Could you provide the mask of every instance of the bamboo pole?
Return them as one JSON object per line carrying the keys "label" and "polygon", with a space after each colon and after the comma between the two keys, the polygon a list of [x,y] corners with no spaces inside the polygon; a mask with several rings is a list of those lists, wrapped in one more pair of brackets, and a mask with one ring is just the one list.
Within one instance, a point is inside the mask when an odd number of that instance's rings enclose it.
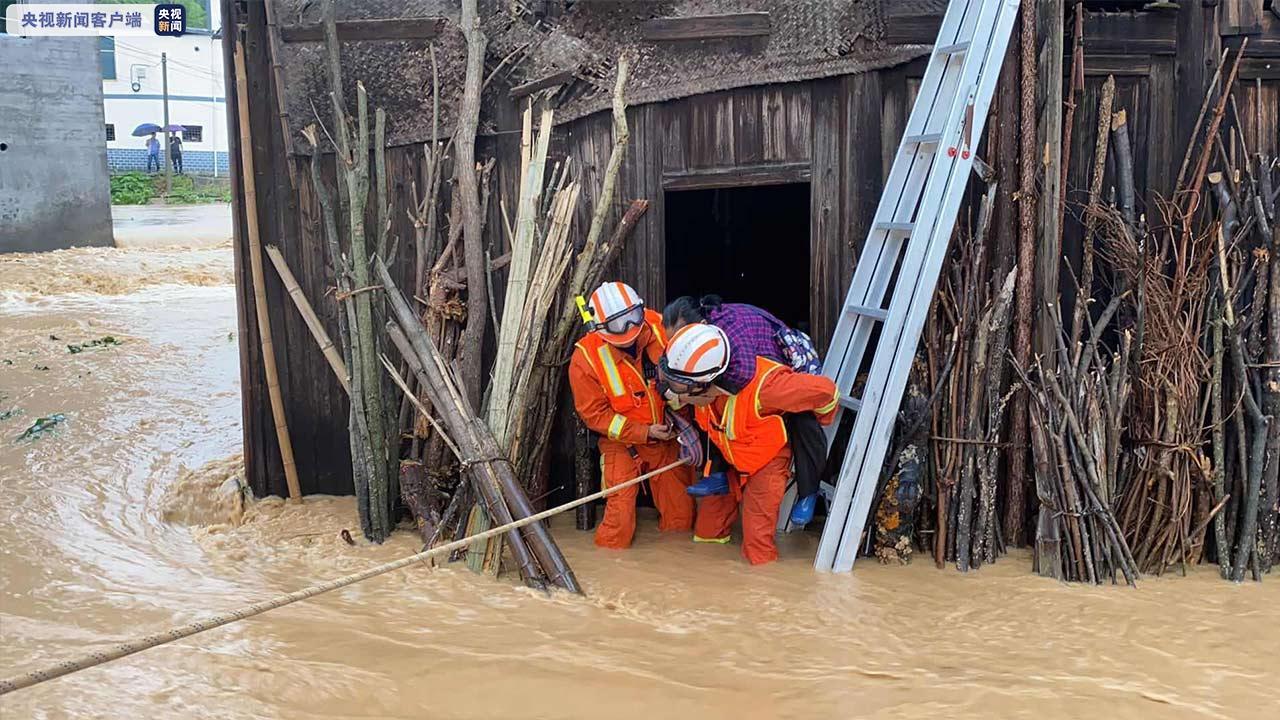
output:
{"label": "bamboo pole", "polygon": [[[493,493],[486,499],[487,511],[498,524],[509,522],[515,515],[532,515],[532,507],[514,475],[511,463],[499,448],[488,427],[476,415],[464,396],[452,371],[445,366],[440,354],[395,284],[381,258],[374,257],[375,268],[385,288],[389,306],[396,321],[387,323],[393,331],[397,322],[402,333],[390,333],[405,358],[413,368],[425,388],[430,389],[442,420],[450,429],[453,438],[470,456],[464,467],[479,494]],[[540,582],[544,573],[556,585],[575,592],[582,592],[571,569],[545,527],[536,525],[523,533],[524,539],[537,558],[541,571],[531,562],[522,565],[522,574],[528,582]],[[512,534],[513,553],[518,548],[521,534]]]}
{"label": "bamboo pole", "polygon": [[348,371],[343,359],[318,318],[278,248],[269,244],[265,250],[280,276],[285,287],[324,356],[334,371],[339,382],[349,396],[351,391]]}
{"label": "bamboo pole", "polygon": [[[516,221],[516,233],[513,239],[511,260],[502,316],[503,322],[498,329],[498,346],[491,384],[491,390],[486,416],[500,446],[505,450],[509,448],[509,415],[512,411],[510,400],[514,385],[513,374],[517,372],[516,363],[517,347],[522,331],[522,321],[527,305],[526,301],[534,268],[534,257],[537,250],[537,227],[539,200],[543,190],[546,160],[553,127],[553,110],[547,109],[541,113],[538,138],[533,154],[523,159],[526,165]],[[531,117],[531,111],[526,110],[526,125]]]}
{"label": "bamboo pole", "polygon": [[242,41],[236,40],[234,58],[236,79],[239,145],[241,155],[245,213],[249,256],[254,295],[255,313],[259,334],[263,363],[281,457],[290,499],[299,502],[302,496],[279,383],[267,306],[264,275],[261,261],[262,251],[259,232],[255,174],[249,129],[248,86]]}
{"label": "bamboo pole", "polygon": [[436,557],[445,556],[472,543],[489,539],[542,521],[564,512],[609,496],[680,466],[684,461],[677,461],[593,494],[497,527],[393,561],[269,599],[213,615],[134,640],[118,643],[105,650],[95,650],[79,658],[0,680],[0,696],[102,664],[222,626],[396,570],[403,569]]}
{"label": "bamboo pole", "polygon": [[564,373],[558,369],[564,361],[563,356],[575,329],[581,322],[572,297],[591,291],[649,205],[647,200],[633,200],[616,226],[612,235],[604,242],[600,241],[629,139],[624,92],[629,75],[629,60],[622,55],[617,62],[617,75],[612,98],[613,144],[592,216],[592,221],[569,283],[567,296],[557,318],[553,315],[554,329],[531,373],[529,384],[532,392],[548,399],[537,412],[526,411],[516,422],[533,427],[532,438],[523,442],[523,447],[518,455],[521,473],[534,488],[541,484],[551,428],[546,406],[555,403]]}

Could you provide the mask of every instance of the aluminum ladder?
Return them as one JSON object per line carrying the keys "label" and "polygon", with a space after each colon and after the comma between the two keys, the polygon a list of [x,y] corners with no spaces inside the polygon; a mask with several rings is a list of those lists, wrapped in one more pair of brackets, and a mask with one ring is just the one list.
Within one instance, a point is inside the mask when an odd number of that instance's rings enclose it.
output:
{"label": "aluminum ladder", "polygon": [[[892,435],[906,383],[969,176],[974,163],[973,149],[980,139],[1019,7],[1019,0],[952,0],[949,4],[838,320],[822,372],[836,382],[841,394],[840,407],[826,434],[829,449],[845,409],[857,414],[836,486],[827,490],[828,514],[815,561],[817,570],[847,572],[852,568]],[[861,398],[855,397],[854,386],[875,329],[879,334]],[[886,308],[882,303],[892,287],[892,298]]]}

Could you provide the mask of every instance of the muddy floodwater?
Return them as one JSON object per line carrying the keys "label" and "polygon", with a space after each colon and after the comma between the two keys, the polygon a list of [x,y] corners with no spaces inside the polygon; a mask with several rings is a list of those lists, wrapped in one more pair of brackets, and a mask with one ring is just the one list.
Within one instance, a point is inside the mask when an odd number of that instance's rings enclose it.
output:
{"label": "muddy floodwater", "polygon": [[[964,576],[921,561],[901,569],[863,560],[850,576],[817,575],[810,569],[814,536],[788,537],[778,564],[749,569],[734,546],[693,546],[686,537],[658,536],[648,516],[631,552],[600,551],[566,519],[555,531],[588,596],[545,595],[450,568],[398,572],[0,698],[1,718],[852,718],[1280,718],[1280,576],[1240,587],[1224,583],[1210,570],[1142,581],[1139,588],[1067,586],[1032,576],[1024,554]],[[359,528],[351,498],[314,498],[293,507],[276,500],[246,502],[240,493],[237,341],[229,247],[192,251],[153,249],[76,251],[0,258],[0,604],[0,677],[9,675],[411,553],[418,547],[406,531],[381,547],[345,545],[338,533]],[[59,413],[66,419],[35,439],[17,439],[36,419]],[[108,337],[120,343],[68,349]]]}

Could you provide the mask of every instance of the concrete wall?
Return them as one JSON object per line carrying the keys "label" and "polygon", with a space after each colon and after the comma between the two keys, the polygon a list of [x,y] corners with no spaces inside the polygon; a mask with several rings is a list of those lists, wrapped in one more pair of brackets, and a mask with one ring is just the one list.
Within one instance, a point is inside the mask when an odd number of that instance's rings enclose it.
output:
{"label": "concrete wall", "polygon": [[[182,154],[184,173],[189,175],[226,176],[229,170],[229,157],[227,151],[221,151],[215,154],[211,152],[188,150],[184,149]],[[113,173],[121,173],[133,171],[146,171],[148,164],[147,152],[143,149],[134,148],[116,149],[109,146],[107,150],[109,170]],[[217,164],[216,171],[214,166],[215,158]]]}
{"label": "concrete wall", "polygon": [[0,252],[38,251],[78,246],[111,246],[112,240],[109,180],[106,155],[102,85],[97,37],[29,38],[0,34],[0,68],[4,68],[4,78],[0,85]]}

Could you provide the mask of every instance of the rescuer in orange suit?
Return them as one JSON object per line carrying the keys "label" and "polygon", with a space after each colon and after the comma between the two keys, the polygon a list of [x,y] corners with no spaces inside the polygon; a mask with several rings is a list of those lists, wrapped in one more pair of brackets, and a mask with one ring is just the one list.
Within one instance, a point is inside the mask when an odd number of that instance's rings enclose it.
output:
{"label": "rescuer in orange suit", "polygon": [[780,507],[791,472],[791,451],[783,419],[783,413],[813,412],[824,425],[831,423],[838,399],[838,389],[826,376],[795,372],[791,368],[763,357],[756,357],[754,376],[738,393],[731,393],[714,383],[728,366],[730,349],[728,339],[719,327],[695,322],[680,329],[671,338],[660,367],[666,389],[675,394],[681,403],[694,406],[696,421],[732,467],[728,493],[703,497],[698,509],[694,532],[694,541],[727,543],[741,502],[744,557],[753,565],[773,562],[778,556],[774,535]]}
{"label": "rescuer in orange suit", "polygon": [[[680,454],[673,428],[665,422],[666,403],[656,388],[656,371],[666,343],[660,313],[646,309],[636,290],[621,282],[605,282],[590,297],[591,330],[577,343],[567,371],[577,413],[588,428],[599,435],[603,483],[606,488],[676,461]],[[648,480],[660,518],[660,531],[689,531],[693,526],[695,501],[684,490],[693,480],[693,469],[683,465]],[[620,550],[630,546],[635,530],[637,485],[608,496],[603,519],[594,534],[596,545]]]}

